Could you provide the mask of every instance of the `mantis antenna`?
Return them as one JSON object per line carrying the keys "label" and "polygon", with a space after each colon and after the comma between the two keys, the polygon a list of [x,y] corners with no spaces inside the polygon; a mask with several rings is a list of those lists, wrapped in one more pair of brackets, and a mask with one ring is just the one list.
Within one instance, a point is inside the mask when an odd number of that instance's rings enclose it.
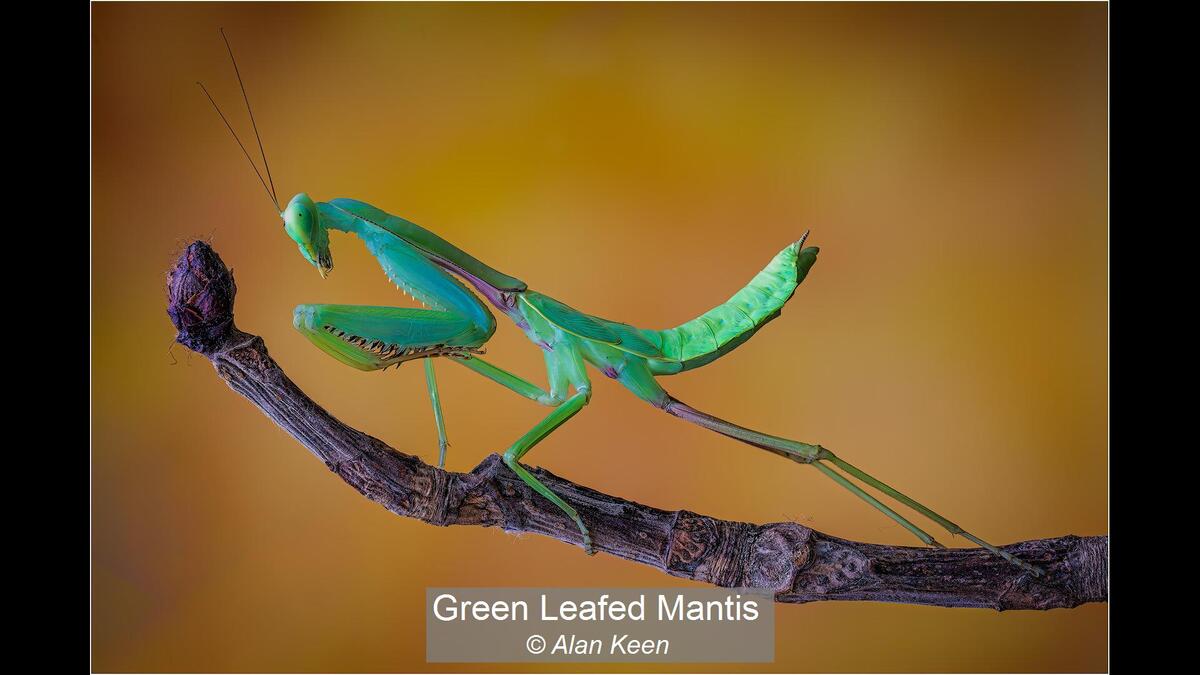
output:
{"label": "mantis antenna", "polygon": [[265,179],[244,145],[215,101],[201,81],[195,82],[202,90],[218,114],[248,160],[277,211],[282,211],[277,198],[266,155],[256,124],[244,85],[230,45],[222,27],[220,33],[227,47],[242,93],[263,160],[267,175]]}
{"label": "mantis antenna", "polygon": [[261,138],[257,128],[256,123],[240,73],[229,42],[222,27],[219,31],[227,47],[235,73],[239,83],[252,125],[260,150],[263,160],[273,200],[278,210],[279,205],[269,166]]}

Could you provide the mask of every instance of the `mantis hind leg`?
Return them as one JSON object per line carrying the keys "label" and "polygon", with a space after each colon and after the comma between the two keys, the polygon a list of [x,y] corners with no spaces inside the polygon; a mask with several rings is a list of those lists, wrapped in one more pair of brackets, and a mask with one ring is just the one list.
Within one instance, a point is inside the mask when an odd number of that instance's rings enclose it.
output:
{"label": "mantis hind leg", "polygon": [[820,462],[832,454],[820,446],[769,435],[749,429],[695,409],[668,395],[663,409],[679,418],[705,428],[803,464],[813,464],[817,469],[912,533],[926,545],[942,547],[932,536],[840,474]]}
{"label": "mantis hind leg", "polygon": [[1011,554],[981,539],[911,498],[838,457],[831,452],[823,449],[830,462],[844,471],[902,503],[937,523],[952,534],[960,535],[1010,562],[1040,577],[1044,572],[1040,568],[1020,560]]}
{"label": "mantis hind leg", "polygon": [[758,448],[783,456],[799,463],[810,464],[843,487],[908,530],[927,545],[942,547],[932,536],[880,501],[824,462],[829,462],[858,479],[932,520],[953,534],[960,535],[1010,562],[1039,576],[1044,573],[1039,568],[1023,561],[974,535],[920,503],[838,457],[823,447],[758,432],[697,410],[673,397],[660,386],[647,368],[627,367],[618,378],[620,382],[641,398],[676,417]]}

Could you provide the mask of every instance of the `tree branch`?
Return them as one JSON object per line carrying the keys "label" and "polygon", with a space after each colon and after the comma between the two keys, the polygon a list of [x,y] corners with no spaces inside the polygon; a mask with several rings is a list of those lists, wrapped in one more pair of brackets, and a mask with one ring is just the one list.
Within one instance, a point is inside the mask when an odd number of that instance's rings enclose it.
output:
{"label": "tree branch", "polygon": [[[773,589],[779,602],[798,603],[826,600],[867,600],[953,607],[981,607],[999,610],[1068,608],[1089,602],[1107,602],[1108,538],[1069,536],[1016,543],[1003,548],[1047,571],[1039,579],[982,549],[935,549],[878,545],[843,540],[788,521],[759,525],[717,519],[684,510],[666,511],[600,493],[537,468],[531,471],[577,509],[588,524],[598,551],[657,568],[671,575],[727,587],[752,587]],[[459,525],[498,526],[509,532],[536,533],[581,546],[577,527],[554,505],[537,495],[505,467],[499,455],[490,455],[468,474],[437,469],[335,419],[299,389],[268,354],[262,338],[238,330],[233,323],[234,280],[216,252],[204,242],[194,242],[182,254],[168,276],[169,314],[178,331],[177,341],[208,358],[224,380],[313,453],[348,484],[393,513],[439,526]]]}

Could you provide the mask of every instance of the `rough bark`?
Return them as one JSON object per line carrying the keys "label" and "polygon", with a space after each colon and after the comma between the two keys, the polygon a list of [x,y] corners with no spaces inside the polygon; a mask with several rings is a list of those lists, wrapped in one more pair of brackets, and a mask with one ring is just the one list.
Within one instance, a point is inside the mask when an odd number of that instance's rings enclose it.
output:
{"label": "rough bark", "polygon": [[[1047,571],[1038,578],[980,548],[935,549],[872,544],[843,540],[792,522],[754,524],[723,520],[684,510],[666,511],[595,491],[538,468],[532,470],[543,482],[577,508],[590,527],[596,550],[659,569],[668,574],[727,587],[771,588],[779,602],[800,603],[824,600],[867,600],[953,607],[983,607],[997,610],[1071,608],[1087,602],[1107,602],[1108,536],[1069,536],[1016,543],[1003,548]],[[177,341],[209,359],[222,379],[300,442],[346,483],[393,513],[439,526],[474,525],[543,535],[581,546],[577,527],[561,511],[527,487],[493,453],[469,473],[445,472],[338,421],[297,387],[269,355],[263,339],[236,329],[233,320],[234,280],[218,255],[204,241],[190,244],[168,276],[169,314],[179,332]]]}

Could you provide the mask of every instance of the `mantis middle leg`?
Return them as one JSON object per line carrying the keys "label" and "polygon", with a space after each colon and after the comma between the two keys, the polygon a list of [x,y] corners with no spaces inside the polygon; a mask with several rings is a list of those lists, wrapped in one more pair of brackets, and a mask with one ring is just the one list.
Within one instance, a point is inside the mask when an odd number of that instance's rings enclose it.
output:
{"label": "mantis middle leg", "polygon": [[[553,404],[561,401],[549,415],[509,447],[503,455],[504,462],[526,484],[556,505],[574,521],[581,533],[584,547],[589,555],[594,554],[590,533],[577,511],[520,464],[520,459],[538,443],[581,410],[591,399],[591,385],[585,371],[582,358],[576,348],[568,342],[558,343],[555,350],[545,352],[545,358],[550,389],[547,402]],[[522,385],[511,381],[493,378],[515,390]],[[575,387],[575,394],[569,397],[565,397],[568,387]],[[533,386],[521,380],[524,385]]]}
{"label": "mantis middle leg", "polygon": [[425,358],[425,374],[439,440],[439,453],[438,468],[444,468],[448,443],[434,366],[432,358]]}
{"label": "mantis middle leg", "polygon": [[533,489],[556,505],[575,522],[581,533],[585,550],[590,554],[594,554],[590,533],[577,511],[520,464],[520,459],[539,442],[582,409],[590,399],[590,390],[584,387],[551,412],[547,417],[519,439],[504,453],[503,458],[506,465]]}
{"label": "mantis middle leg", "polygon": [[[555,408],[549,415],[509,447],[503,456],[506,465],[524,482],[567,514],[577,525],[581,533],[585,550],[590,554],[594,553],[590,533],[577,511],[540,481],[520,463],[520,459],[538,443],[581,410],[590,401],[591,389],[580,354],[573,346],[564,342],[554,350],[546,352],[545,357],[549,387],[548,391],[477,356],[455,361],[477,373],[531,400]],[[567,391],[572,385],[577,392],[568,398]]]}
{"label": "mantis middle leg", "polygon": [[[547,406],[557,406],[565,401],[565,394],[554,395],[518,376],[494,365],[475,355],[470,358],[454,360],[473,371],[531,400]],[[439,468],[444,468],[444,463],[447,441],[432,359],[426,359],[426,377],[439,435]]]}

